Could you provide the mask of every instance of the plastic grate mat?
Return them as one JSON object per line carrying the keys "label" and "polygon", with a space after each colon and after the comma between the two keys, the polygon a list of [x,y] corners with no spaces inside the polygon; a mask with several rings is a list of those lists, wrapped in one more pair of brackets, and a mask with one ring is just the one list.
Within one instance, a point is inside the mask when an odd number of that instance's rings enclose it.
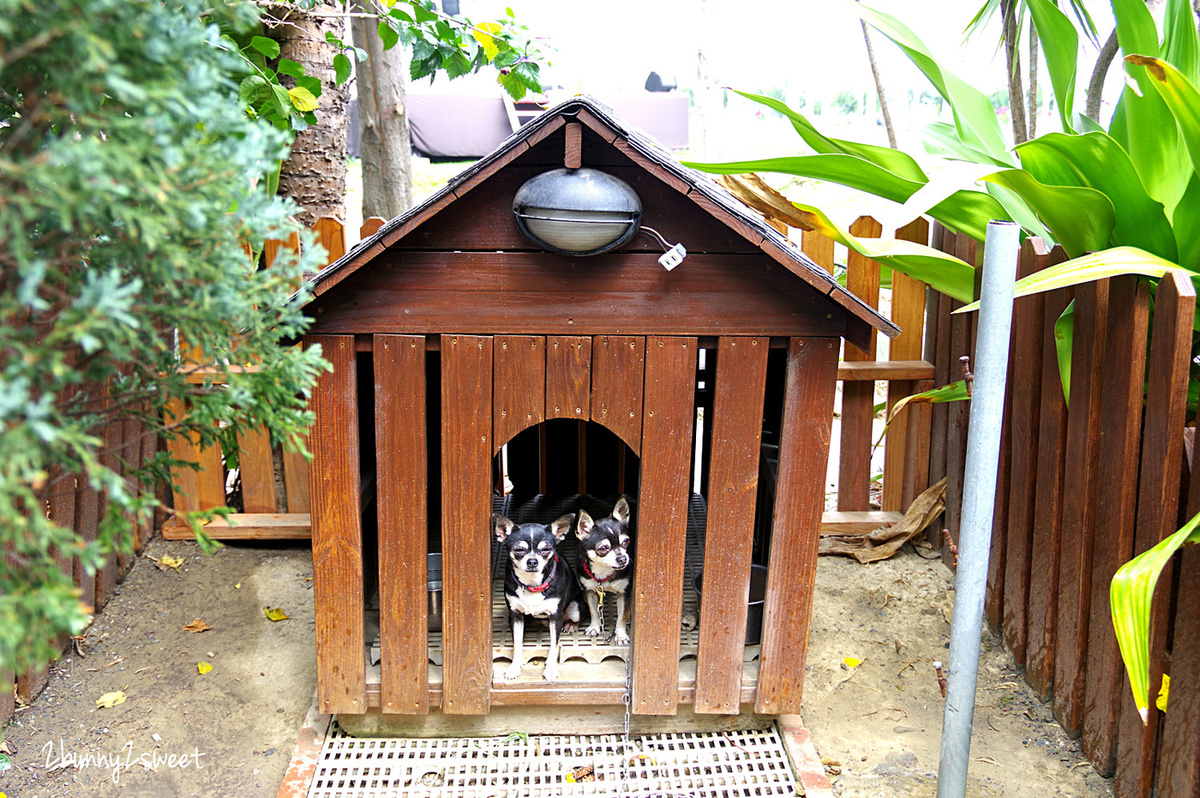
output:
{"label": "plastic grate mat", "polygon": [[[693,588],[693,577],[703,567],[706,514],[705,500],[700,494],[693,494],[689,503],[685,555],[680,658],[695,657],[699,646],[699,599]],[[492,511],[507,515],[517,524],[535,522],[547,523],[562,515],[584,509],[596,518],[610,515],[616,500],[586,496],[539,496],[519,505],[511,503],[511,497],[496,497]],[[597,637],[587,637],[582,630],[562,637],[561,662],[578,659],[595,664],[611,658],[628,661],[630,647],[614,645],[610,640],[616,616],[615,600],[609,596],[603,604],[603,633]],[[513,643],[507,620],[507,606],[503,595],[504,573],[498,545],[493,545],[492,582],[493,660],[511,660]],[[526,659],[548,656],[549,636],[545,623],[527,623],[524,645]],[[439,667],[442,663],[442,632],[429,632],[429,661]],[[561,554],[574,566],[578,544],[572,532],[558,547]],[[369,652],[371,666],[380,662],[380,643],[376,635]],[[748,663],[758,658],[760,646],[746,646],[745,659]],[[368,606],[378,612],[377,593]],[[628,631],[635,635],[635,624],[630,624]]]}
{"label": "plastic grate mat", "polygon": [[522,798],[526,796],[636,796],[640,798],[723,798],[727,796],[794,796],[798,793],[782,742],[774,726],[763,730],[633,736],[627,744],[618,736],[541,736],[494,738],[354,738],[345,734],[335,721],[328,732],[307,798]]}

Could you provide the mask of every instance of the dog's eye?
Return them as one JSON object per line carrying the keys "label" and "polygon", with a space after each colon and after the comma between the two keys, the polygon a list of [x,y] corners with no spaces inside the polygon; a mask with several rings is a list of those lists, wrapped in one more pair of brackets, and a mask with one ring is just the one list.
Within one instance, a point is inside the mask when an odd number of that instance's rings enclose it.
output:
{"label": "dog's eye", "polygon": [[620,542],[621,548],[628,548],[630,541],[628,537],[623,537]]}
{"label": "dog's eye", "polygon": [[512,553],[518,556],[523,556],[528,550],[528,544],[520,543],[512,547]]}
{"label": "dog's eye", "polygon": [[547,543],[541,543],[538,548],[539,553],[546,554],[550,552],[551,548]]}
{"label": "dog's eye", "polygon": [[604,543],[599,545],[596,549],[596,553],[601,556],[607,555],[611,549],[610,544]]}

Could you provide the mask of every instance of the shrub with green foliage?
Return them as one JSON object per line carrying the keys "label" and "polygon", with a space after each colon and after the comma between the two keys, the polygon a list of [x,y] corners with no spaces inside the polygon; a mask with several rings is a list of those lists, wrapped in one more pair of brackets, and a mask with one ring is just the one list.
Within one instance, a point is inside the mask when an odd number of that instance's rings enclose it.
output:
{"label": "shrub with green foliage", "polygon": [[[69,552],[92,571],[113,550],[129,548],[131,522],[148,517],[156,503],[152,492],[117,472],[99,432],[111,418],[137,418],[144,434],[194,434],[205,442],[265,423],[274,438],[297,445],[309,419],[305,401],[323,362],[318,351],[279,346],[304,329],[298,276],[313,265],[288,258],[262,270],[251,255],[268,238],[287,238],[291,205],[267,194],[252,178],[285,150],[281,133],[247,115],[238,95],[236,56],[219,46],[218,25],[254,22],[250,5],[210,6],[196,0],[49,0],[37,3],[0,0],[0,671],[45,663],[58,636],[84,628],[91,597],[80,595],[56,564],[57,552]],[[108,501],[96,542],[49,521],[45,506],[56,491],[71,491],[76,480],[101,491]],[[166,475],[167,458],[161,454],[133,476],[148,481]],[[167,400],[186,397],[192,411],[185,420],[163,417]],[[190,385],[186,377],[201,366],[216,373]],[[107,386],[107,400],[97,401],[96,386]]]}

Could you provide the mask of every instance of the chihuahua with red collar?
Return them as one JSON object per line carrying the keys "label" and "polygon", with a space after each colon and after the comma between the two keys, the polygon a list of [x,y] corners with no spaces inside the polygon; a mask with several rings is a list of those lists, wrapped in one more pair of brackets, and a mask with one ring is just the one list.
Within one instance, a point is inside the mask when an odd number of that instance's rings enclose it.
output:
{"label": "chihuahua with red collar", "polygon": [[523,660],[523,641],[526,616],[545,620],[549,623],[550,647],[542,676],[547,681],[557,680],[559,673],[559,640],[563,632],[574,632],[580,619],[579,587],[570,564],[558,554],[556,547],[570,530],[575,518],[574,513],[562,516],[550,524],[529,523],[518,525],[500,514],[493,514],[492,521],[495,534],[506,554],[505,596],[509,609],[509,621],[514,643],[512,663],[503,674],[505,679],[516,679],[521,675]]}
{"label": "chihuahua with red collar", "polygon": [[585,631],[588,636],[600,635],[602,622],[601,607],[604,593],[614,594],[618,603],[613,637],[618,645],[629,645],[630,639],[626,631],[628,597],[631,590],[634,569],[631,548],[631,516],[629,502],[623,496],[617,502],[610,516],[594,521],[586,511],[581,510],[576,533],[579,542],[578,572],[579,584],[586,596],[591,620]]}

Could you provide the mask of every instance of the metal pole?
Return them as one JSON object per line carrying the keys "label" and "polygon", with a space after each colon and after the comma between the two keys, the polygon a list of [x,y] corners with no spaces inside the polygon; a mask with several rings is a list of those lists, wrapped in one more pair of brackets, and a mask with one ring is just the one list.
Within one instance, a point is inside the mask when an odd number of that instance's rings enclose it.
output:
{"label": "metal pole", "polygon": [[986,232],[974,379],[970,413],[954,602],[937,792],[938,798],[961,798],[965,795],[983,621],[984,600],[993,518],[1012,318],[1013,290],[1019,246],[1020,226],[1010,222],[990,221]]}

